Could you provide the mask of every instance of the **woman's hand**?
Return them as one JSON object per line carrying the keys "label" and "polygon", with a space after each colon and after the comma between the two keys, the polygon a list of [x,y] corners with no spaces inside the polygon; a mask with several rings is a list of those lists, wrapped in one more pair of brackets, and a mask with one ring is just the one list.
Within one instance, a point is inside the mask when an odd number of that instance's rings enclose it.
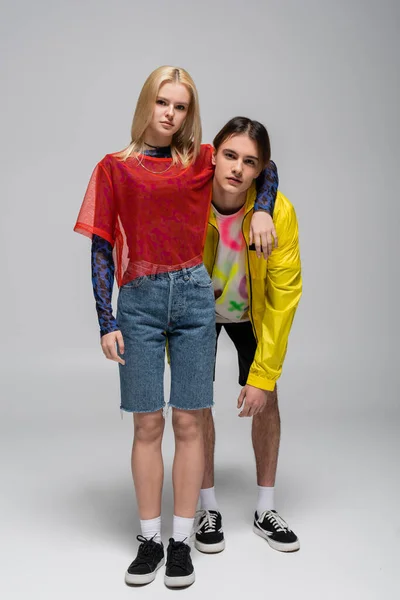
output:
{"label": "woman's hand", "polygon": [[257,256],[260,259],[262,251],[265,259],[268,259],[274,247],[278,247],[278,239],[272,218],[266,211],[254,211],[250,226],[250,245],[255,244]]}
{"label": "woman's hand", "polygon": [[101,345],[103,352],[107,359],[112,360],[121,364],[125,366],[125,360],[119,357],[117,351],[117,345],[120,354],[124,354],[124,343],[122,334],[120,330],[103,335],[101,338]]}

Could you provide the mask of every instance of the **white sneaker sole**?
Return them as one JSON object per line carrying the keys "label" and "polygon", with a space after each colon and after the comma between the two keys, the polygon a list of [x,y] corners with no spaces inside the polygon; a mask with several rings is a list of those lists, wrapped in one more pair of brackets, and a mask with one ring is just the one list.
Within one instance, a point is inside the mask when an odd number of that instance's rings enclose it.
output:
{"label": "white sneaker sole", "polygon": [[195,540],[195,546],[197,550],[203,553],[210,554],[222,552],[225,548],[225,539],[220,542],[213,544],[206,544]]}
{"label": "white sneaker sole", "polygon": [[187,576],[177,577],[170,577],[166,575],[164,577],[164,582],[167,587],[173,588],[177,588],[186,587],[194,583],[195,579],[195,572],[194,572]]}
{"label": "white sneaker sole", "polygon": [[164,565],[165,559],[163,558],[158,564],[153,572],[147,574],[143,574],[139,575],[131,574],[126,570],[125,577],[125,582],[129,585],[144,585],[150,583],[155,579],[158,569]]}
{"label": "white sneaker sole", "polygon": [[299,540],[291,543],[285,543],[277,542],[273,540],[265,533],[255,526],[253,526],[253,530],[255,534],[261,537],[266,540],[271,547],[276,550],[282,552],[294,552],[300,549],[300,545]]}

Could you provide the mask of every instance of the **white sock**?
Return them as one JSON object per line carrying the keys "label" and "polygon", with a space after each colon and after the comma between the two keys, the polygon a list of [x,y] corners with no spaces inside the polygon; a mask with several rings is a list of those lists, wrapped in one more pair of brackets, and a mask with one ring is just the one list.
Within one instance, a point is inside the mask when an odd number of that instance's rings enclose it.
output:
{"label": "white sock", "polygon": [[210,488],[202,489],[200,491],[200,501],[201,509],[206,510],[210,510],[219,511],[218,505],[215,493],[215,486]]}
{"label": "white sock", "polygon": [[154,537],[154,541],[161,544],[161,516],[153,519],[144,520],[140,520],[141,529],[143,537],[149,539]]}
{"label": "white sock", "polygon": [[257,507],[256,509],[259,517],[264,511],[269,510],[274,510],[274,487],[268,487],[258,486],[258,500]]}
{"label": "white sock", "polygon": [[194,523],[194,518],[186,518],[173,515],[173,534],[172,536],[175,541],[185,542],[186,544],[190,545],[190,538],[192,531]]}

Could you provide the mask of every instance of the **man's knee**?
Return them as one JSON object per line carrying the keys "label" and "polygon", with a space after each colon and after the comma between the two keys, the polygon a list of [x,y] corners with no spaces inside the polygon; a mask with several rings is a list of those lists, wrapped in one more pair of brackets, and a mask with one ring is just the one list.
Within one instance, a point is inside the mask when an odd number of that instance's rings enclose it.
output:
{"label": "man's knee", "polygon": [[164,428],[164,419],[161,411],[150,413],[134,413],[134,435],[135,439],[142,442],[153,443],[160,441],[162,439]]}
{"label": "man's knee", "polygon": [[186,411],[174,408],[172,420],[175,437],[176,441],[187,442],[193,441],[202,435],[203,421],[204,416],[203,414],[203,410],[190,410]]}

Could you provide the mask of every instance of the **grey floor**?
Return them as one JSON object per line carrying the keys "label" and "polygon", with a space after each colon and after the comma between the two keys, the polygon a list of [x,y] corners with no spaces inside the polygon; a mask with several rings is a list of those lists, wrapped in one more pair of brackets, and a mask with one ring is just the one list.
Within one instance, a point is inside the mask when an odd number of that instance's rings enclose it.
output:
{"label": "grey floor", "polygon": [[[250,420],[239,419],[234,405],[239,388],[229,375],[236,371],[235,356],[226,339],[222,338],[216,387],[217,467],[217,491],[224,522],[227,546],[222,554],[210,557],[193,551],[197,579],[192,588],[179,592],[190,598],[237,596],[242,593],[261,597],[323,599],[375,599],[399,597],[400,539],[398,459],[400,455],[399,414],[377,410],[372,400],[366,403],[366,410],[337,410],[337,393],[326,373],[307,379],[291,363],[279,389],[283,430],[277,486],[277,508],[301,538],[301,551],[290,556],[276,552],[252,532],[252,515],[256,498],[254,465],[250,441]],[[2,505],[2,556],[1,597],[10,600],[28,597],[33,599],[161,597],[175,593],[164,588],[162,572],[152,585],[137,590],[126,587],[123,580],[124,571],[135,554],[138,524],[129,466],[132,426],[129,415],[121,419],[117,405],[118,383],[114,365],[100,362],[97,351],[84,353],[78,366],[73,355],[55,359],[51,365],[35,360],[22,378],[9,371],[3,374],[1,427]],[[163,535],[165,543],[171,531],[172,499],[170,476],[173,443],[169,418],[164,444],[166,476],[163,504]],[[363,392],[354,383],[345,387],[340,406]]]}

